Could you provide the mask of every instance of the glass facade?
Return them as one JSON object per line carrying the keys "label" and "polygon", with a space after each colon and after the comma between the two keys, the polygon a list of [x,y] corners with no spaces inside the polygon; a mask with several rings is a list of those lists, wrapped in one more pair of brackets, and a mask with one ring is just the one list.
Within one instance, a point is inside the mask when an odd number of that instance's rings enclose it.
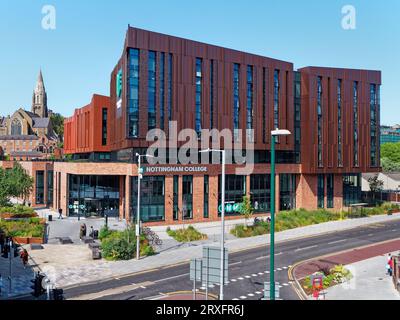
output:
{"label": "glass facade", "polygon": [[[243,198],[246,194],[246,176],[240,175],[225,175],[225,202],[234,203],[242,203]],[[219,174],[218,187],[218,208],[220,207],[222,199],[222,178]],[[236,215],[241,214],[238,212],[233,212],[231,213],[225,212],[226,215]],[[218,209],[219,216],[221,213]]]}
{"label": "glass facade", "polygon": [[343,175],[343,205],[347,207],[351,205],[352,204],[360,203],[361,199],[361,174],[351,174],[347,175]]}
{"label": "glass facade", "polygon": [[45,204],[44,193],[45,184],[44,177],[45,172],[43,171],[36,171],[36,184],[35,182],[36,191],[35,200],[36,204]]}
{"label": "glass facade", "polygon": [[334,208],[334,175],[332,174],[328,174],[326,175],[327,193],[327,208]]}
{"label": "glass facade", "polygon": [[337,134],[339,135],[337,137],[338,141],[338,166],[341,167],[343,166],[343,159],[342,152],[343,154],[342,137],[342,80],[338,78],[337,89],[337,95],[338,115],[337,124],[338,130]]}
{"label": "glass facade", "polygon": [[107,108],[103,108],[102,111],[102,144],[103,146],[107,145],[107,110],[108,112]]}
{"label": "glass facade", "polygon": [[322,125],[323,121],[322,106],[322,93],[323,95],[322,86],[322,77],[318,77],[317,84],[317,127],[318,147],[318,165],[319,167],[323,167],[322,151],[322,143],[323,145],[322,138]]}
{"label": "glass facade", "polygon": [[159,81],[160,87],[160,129],[164,131],[165,125],[164,126],[165,113],[164,109],[165,107],[165,54],[163,51],[160,55],[160,73],[159,77],[160,77]]}
{"label": "glass facade", "polygon": [[319,174],[317,180],[318,178],[317,191],[317,204],[318,208],[324,208],[325,206],[325,199],[324,201],[325,193],[325,185],[324,176],[323,174]]}
{"label": "glass facade", "polygon": [[206,175],[204,177],[204,218],[209,218],[209,177],[210,176]]}
{"label": "glass facade", "polygon": [[294,174],[280,174],[279,177],[280,200],[280,210],[291,210],[296,208],[296,175]]}
{"label": "glass facade", "polygon": [[153,51],[149,51],[148,56],[148,130],[156,129],[156,75],[157,69],[156,71],[157,66],[156,59],[156,52]]}
{"label": "glass facade", "polygon": [[178,198],[179,188],[179,176],[173,176],[173,220],[178,220],[179,218]]}
{"label": "glass facade", "polygon": [[[253,129],[253,66],[248,65],[250,66],[247,66],[247,104],[246,123],[246,129],[248,130]],[[252,137],[251,132],[248,132],[248,137],[249,141],[252,141]]]}
{"label": "glass facade", "polygon": [[295,72],[294,75],[294,108],[295,112],[294,123],[294,135],[295,147],[296,159],[296,163],[300,163],[301,159],[301,73],[299,72]]}
{"label": "glass facade", "polygon": [[119,189],[119,176],[100,176],[78,175],[68,175],[69,183],[69,215],[76,215],[73,206],[77,201],[81,207],[80,210],[80,215],[91,216],[103,216],[106,214],[109,216],[117,217],[119,213],[120,190]]}
{"label": "glass facade", "polygon": [[172,80],[173,74],[173,55],[170,53],[168,57],[168,120],[171,121],[172,121],[172,111],[173,105],[172,107],[173,101],[173,78]]}
{"label": "glass facade", "polygon": [[213,129],[214,127],[214,98],[215,94],[214,89],[214,83],[215,79],[214,74],[214,60],[211,60],[210,65],[210,129]]}
{"label": "glass facade", "polygon": [[233,78],[233,104],[234,102],[233,109],[233,123],[235,142],[238,138],[238,134],[237,130],[239,129],[239,114],[240,108],[239,87],[240,67],[240,65],[235,63],[234,65]]}
{"label": "glass facade", "polygon": [[139,70],[139,49],[129,49],[128,58],[128,91],[127,96],[128,106],[127,110],[128,126],[127,130],[129,138],[137,138],[139,133]]}
{"label": "glass facade", "polygon": [[[143,176],[143,178],[141,181],[140,204],[140,219],[142,222],[161,221],[165,221],[165,193],[164,189],[165,177],[163,176]],[[138,177],[131,177],[131,205],[132,203],[131,212],[132,212],[131,217],[132,221],[136,222],[137,205],[138,187]]]}
{"label": "glass facade", "polygon": [[266,213],[270,211],[270,186],[271,188],[270,179],[270,174],[254,174],[256,175],[251,175],[250,180],[250,188],[251,202],[255,212]]}
{"label": "glass facade", "polygon": [[54,173],[52,170],[48,170],[50,171],[47,171],[47,204],[52,206],[53,202],[54,182]]}
{"label": "glass facade", "polygon": [[201,136],[202,122],[201,124],[202,112],[202,59],[200,58],[196,58],[196,68],[195,77],[196,95],[195,102],[196,106],[195,111],[196,109],[195,118],[195,130],[197,134],[198,138],[199,137]]}
{"label": "glass facade", "polygon": [[262,100],[263,112],[263,137],[263,143],[266,143],[267,141],[268,134],[267,129],[267,100],[268,102],[267,95],[267,76],[268,70],[264,66],[263,71],[263,96]]}
{"label": "glass facade", "polygon": [[275,70],[274,73],[274,129],[279,128],[279,92],[280,88],[279,81],[279,70]]}
{"label": "glass facade", "polygon": [[182,191],[183,205],[183,209],[182,207],[183,213],[183,219],[192,219],[193,217],[193,176],[186,175],[182,177],[183,183],[182,187],[183,193]]}
{"label": "glass facade", "polygon": [[370,165],[373,166],[377,166],[377,157],[378,151],[377,153],[379,141],[378,138],[378,133],[379,127],[378,129],[377,112],[377,98],[376,85],[371,83],[370,88]]}
{"label": "glass facade", "polygon": [[356,167],[359,165],[358,148],[359,150],[358,141],[358,82],[355,81],[353,84],[353,149],[353,166]]}

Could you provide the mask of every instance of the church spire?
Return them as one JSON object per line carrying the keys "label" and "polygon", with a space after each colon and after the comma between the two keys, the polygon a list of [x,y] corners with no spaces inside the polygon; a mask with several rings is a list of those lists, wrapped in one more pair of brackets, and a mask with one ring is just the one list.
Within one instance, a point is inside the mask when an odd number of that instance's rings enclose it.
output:
{"label": "church spire", "polygon": [[40,70],[35,88],[33,93],[32,106],[32,112],[42,118],[47,118],[48,116],[47,101],[47,96],[44,84],[43,77],[41,69]]}

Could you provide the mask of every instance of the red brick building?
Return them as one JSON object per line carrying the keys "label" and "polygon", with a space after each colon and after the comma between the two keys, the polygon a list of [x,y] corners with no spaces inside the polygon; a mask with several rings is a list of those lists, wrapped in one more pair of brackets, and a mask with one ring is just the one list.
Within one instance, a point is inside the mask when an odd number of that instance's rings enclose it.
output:
{"label": "red brick building", "polygon": [[136,213],[138,171],[136,153],[145,154],[154,142],[147,141],[146,136],[151,129],[162,128],[168,141],[159,151],[165,151],[167,156],[165,164],[144,164],[140,214],[143,221],[150,224],[171,224],[217,220],[221,201],[221,164],[205,162],[196,155],[188,164],[176,160],[175,152],[187,142],[170,143],[181,129],[193,128],[199,150],[205,140],[204,129],[214,129],[220,132],[227,128],[234,133],[230,139],[220,139],[220,147],[230,152],[250,136],[244,151],[254,148],[254,158],[246,162],[255,166],[246,174],[237,172],[243,165],[234,162],[227,165],[225,199],[229,205],[228,220],[239,217],[234,205],[249,195],[258,215],[268,213],[270,202],[270,131],[278,127],[290,130],[291,136],[279,138],[277,145],[276,199],[278,210],[298,208],[315,209],[319,207],[337,210],[359,201],[361,192],[361,172],[380,172],[379,125],[381,73],[377,71],[308,67],[294,71],[292,63],[129,27],[121,57],[111,74],[110,87],[110,98],[94,96],[90,105],[75,111],[75,115],[65,122],[65,152],[80,162],[54,162],[54,206],[74,216],[73,204],[80,203],[82,212],[89,215],[113,214],[132,221]]}

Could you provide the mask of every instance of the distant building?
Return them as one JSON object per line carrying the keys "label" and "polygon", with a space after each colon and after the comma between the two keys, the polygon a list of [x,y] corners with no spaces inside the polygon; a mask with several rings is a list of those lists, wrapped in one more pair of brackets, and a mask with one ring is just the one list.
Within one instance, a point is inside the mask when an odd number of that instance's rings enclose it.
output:
{"label": "distant building", "polygon": [[363,173],[362,176],[362,191],[370,191],[370,189],[368,179],[377,175],[378,175],[378,180],[381,180],[383,183],[383,190],[388,191],[396,191],[400,190],[400,173]]}
{"label": "distant building", "polygon": [[38,158],[44,158],[53,153],[59,140],[58,136],[53,130],[47,106],[47,95],[44,84],[42,72],[40,71],[35,89],[33,93],[31,111],[24,110],[23,108],[18,109],[12,116],[4,117],[0,118],[0,145],[3,149],[5,154],[9,155],[11,159],[22,160],[26,160]]}
{"label": "distant building", "polygon": [[400,142],[400,125],[396,125],[394,126],[381,126],[380,129],[380,139],[381,145],[385,143],[395,143]]}

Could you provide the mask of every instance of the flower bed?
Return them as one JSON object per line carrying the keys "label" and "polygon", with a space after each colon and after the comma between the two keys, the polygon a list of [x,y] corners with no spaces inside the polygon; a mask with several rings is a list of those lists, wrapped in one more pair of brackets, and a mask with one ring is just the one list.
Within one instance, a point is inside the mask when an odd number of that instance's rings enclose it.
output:
{"label": "flower bed", "polygon": [[188,228],[184,228],[176,230],[171,230],[168,226],[167,230],[167,234],[179,242],[189,242],[194,241],[203,240],[207,239],[207,235],[201,233],[192,226],[188,226]]}
{"label": "flower bed", "polygon": [[37,214],[32,208],[20,205],[15,205],[17,206],[7,207],[0,207],[0,218],[5,219],[14,219],[31,218],[39,216]]}
{"label": "flower bed", "polygon": [[6,237],[11,237],[17,242],[21,244],[34,243],[43,243],[43,240],[45,232],[45,224],[43,220],[38,218],[28,218],[30,219],[18,220],[10,220],[12,221],[4,220],[0,221],[0,230],[4,232]]}

